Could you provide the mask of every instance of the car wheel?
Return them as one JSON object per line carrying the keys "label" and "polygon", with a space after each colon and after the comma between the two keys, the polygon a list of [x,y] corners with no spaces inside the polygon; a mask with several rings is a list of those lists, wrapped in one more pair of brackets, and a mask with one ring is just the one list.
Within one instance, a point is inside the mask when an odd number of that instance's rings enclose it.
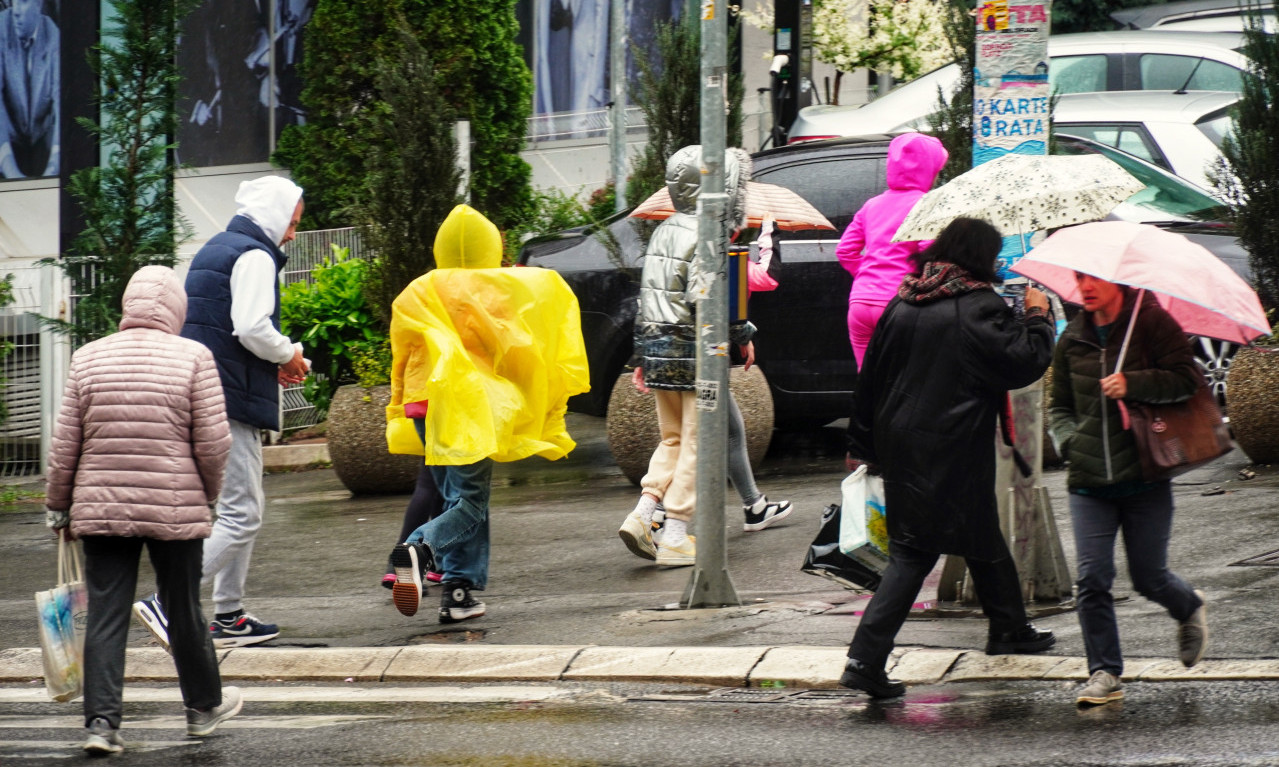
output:
{"label": "car wheel", "polygon": [[1197,366],[1203,375],[1217,402],[1224,412],[1227,405],[1227,378],[1230,365],[1238,349],[1236,344],[1204,337],[1195,336],[1191,338]]}
{"label": "car wheel", "polygon": [[[620,470],[633,483],[638,485],[646,472],[654,451],[661,440],[653,396],[638,393],[630,380],[631,374],[627,371],[617,378],[610,397],[606,419],[606,430],[609,447]],[[747,449],[752,469],[757,471],[772,438],[774,415],[771,391],[762,371],[754,366],[748,373],[738,366],[730,369],[730,387],[742,413],[746,429]]]}

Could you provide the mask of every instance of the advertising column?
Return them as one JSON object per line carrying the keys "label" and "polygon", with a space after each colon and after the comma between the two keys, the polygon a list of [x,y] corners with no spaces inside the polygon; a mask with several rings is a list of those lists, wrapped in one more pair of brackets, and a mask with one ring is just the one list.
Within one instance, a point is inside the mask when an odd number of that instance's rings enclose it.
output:
{"label": "advertising column", "polygon": [[[1050,29],[1051,2],[1014,2],[991,0],[978,3],[974,78],[973,161],[975,166],[1011,153],[1047,155],[1050,123],[1050,92],[1047,42]],[[997,472],[997,492],[1001,522],[1023,582],[1023,595],[1028,603],[1047,601],[1056,604],[1070,596],[1070,580],[1046,492],[1042,486],[1043,382],[1011,393],[1016,449],[1034,471],[1027,477],[1015,466],[1012,449],[996,436],[1000,459]],[[1013,278],[1007,269],[1029,249],[1034,231],[1006,231],[998,269],[1001,278]],[[1017,291],[1024,291],[1024,278],[1009,279],[1004,288],[1009,302]]]}

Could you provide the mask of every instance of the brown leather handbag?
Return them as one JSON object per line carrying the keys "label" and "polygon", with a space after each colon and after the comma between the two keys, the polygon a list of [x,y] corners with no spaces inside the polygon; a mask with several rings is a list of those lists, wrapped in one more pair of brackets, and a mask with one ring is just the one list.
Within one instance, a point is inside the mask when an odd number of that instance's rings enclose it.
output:
{"label": "brown leather handbag", "polygon": [[1171,478],[1203,465],[1229,452],[1233,448],[1228,428],[1209,388],[1202,384],[1190,399],[1182,403],[1158,405],[1125,401],[1145,480],[1152,481]]}

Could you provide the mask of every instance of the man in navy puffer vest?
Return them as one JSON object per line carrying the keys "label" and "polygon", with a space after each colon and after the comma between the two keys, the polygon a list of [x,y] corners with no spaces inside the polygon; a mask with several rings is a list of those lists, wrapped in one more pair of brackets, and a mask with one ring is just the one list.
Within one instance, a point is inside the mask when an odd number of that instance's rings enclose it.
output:
{"label": "man in navy puffer vest", "polygon": [[[211,625],[215,647],[239,647],[266,641],[278,635],[278,626],[265,623],[244,611],[242,599],[253,544],[261,524],[264,501],[260,429],[278,430],[280,385],[301,382],[309,370],[300,345],[293,343],[279,331],[279,274],[287,258],[278,247],[292,240],[303,210],[302,189],[283,177],[267,176],[241,183],[236,196],[237,212],[225,231],[214,236],[195,254],[185,282],[189,309],[180,335],[203,343],[213,352],[222,382],[232,437],[232,443],[212,534],[203,548],[203,580],[212,580],[215,618]],[[136,603],[133,610],[161,644],[167,648],[166,620],[154,596]]]}

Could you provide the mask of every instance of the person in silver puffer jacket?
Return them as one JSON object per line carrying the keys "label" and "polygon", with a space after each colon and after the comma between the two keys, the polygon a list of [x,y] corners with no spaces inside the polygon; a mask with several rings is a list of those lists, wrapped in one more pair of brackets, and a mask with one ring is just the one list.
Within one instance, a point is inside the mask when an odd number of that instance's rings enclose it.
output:
{"label": "person in silver puffer jacket", "polygon": [[[633,380],[640,392],[654,391],[661,439],[643,479],[641,500],[622,525],[618,535],[633,553],[661,565],[681,566],[695,563],[695,543],[686,530],[695,509],[697,415],[695,391],[696,365],[696,308],[690,285],[696,269],[695,258],[699,225],[697,205],[701,182],[702,147],[693,144],[677,151],[667,162],[666,183],[675,212],[658,226],[648,244],[641,277],[638,310],[635,326],[635,351],[638,361]],[[751,173],[751,159],[743,149],[727,149],[724,164],[725,191],[729,196],[730,228],[739,230],[745,223],[745,188]],[[730,341],[740,347],[748,368],[753,362],[753,324],[746,322],[730,325]],[[790,511],[788,502],[758,515],[767,522],[747,529],[761,529]],[[768,500],[756,490],[746,463],[745,476],[754,505],[768,506]],[[662,507],[666,519],[659,540],[653,540],[654,514]]]}

